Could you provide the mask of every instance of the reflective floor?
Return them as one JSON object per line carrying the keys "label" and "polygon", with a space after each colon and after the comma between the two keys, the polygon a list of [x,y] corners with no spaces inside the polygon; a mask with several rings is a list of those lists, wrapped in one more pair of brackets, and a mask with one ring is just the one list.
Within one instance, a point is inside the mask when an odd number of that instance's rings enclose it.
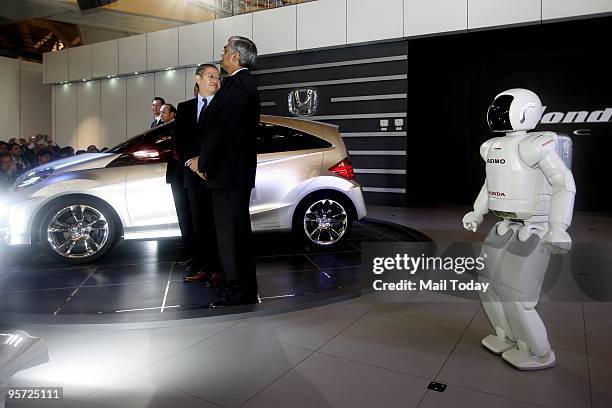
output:
{"label": "reflective floor", "polygon": [[[64,399],[43,404],[37,402],[9,403],[6,407],[143,408],[191,407],[208,408],[302,408],[372,407],[455,408],[494,407],[513,408],[612,407],[612,304],[582,300],[575,302],[542,302],[537,306],[549,333],[549,339],[558,359],[557,367],[536,372],[520,372],[483,348],[480,342],[492,329],[478,301],[425,292],[410,298],[377,293],[360,297],[295,311],[256,316],[240,315],[134,324],[86,325],[0,325],[0,330],[23,329],[33,335],[43,337],[48,345],[50,362],[17,373],[9,382],[14,387],[51,386],[64,387]],[[475,234],[462,231],[460,221],[467,207],[435,209],[368,207],[371,216],[416,228],[440,240],[482,238],[490,226]],[[576,214],[571,232],[576,239],[605,240],[612,236],[612,215]],[[444,393],[427,388],[431,381],[447,384]]]}
{"label": "reflective floor", "polygon": [[[5,320],[12,317],[21,320],[26,313],[29,320],[53,319],[58,322],[104,322],[153,320],[208,316],[237,312],[233,309],[208,309],[208,305],[216,296],[214,289],[206,289],[202,283],[183,283],[184,269],[176,261],[185,258],[178,240],[156,241],[124,241],[100,260],[91,265],[71,266],[58,262],[41,252],[40,248],[2,248],[0,268],[0,316]],[[313,250],[298,242],[288,234],[255,234],[257,274],[262,304],[243,308],[239,311],[258,310],[317,301],[330,297],[348,297],[359,293],[359,268],[362,256],[361,243],[376,241],[422,241],[427,237],[408,228],[386,223],[365,220],[355,223],[349,239],[339,247],[332,249]]]}

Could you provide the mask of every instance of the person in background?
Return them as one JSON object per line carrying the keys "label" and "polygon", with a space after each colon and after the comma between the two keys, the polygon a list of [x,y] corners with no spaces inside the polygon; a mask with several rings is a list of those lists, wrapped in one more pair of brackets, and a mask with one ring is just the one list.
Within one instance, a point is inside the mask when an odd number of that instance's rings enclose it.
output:
{"label": "person in background", "polygon": [[161,111],[160,113],[161,106],[165,104],[165,102],[164,98],[157,96],[152,100],[151,108],[153,115],[154,119],[151,123],[151,128],[155,127],[161,124]]}
{"label": "person in background", "polygon": [[100,152],[98,148],[94,145],[91,145],[87,147],[87,153],[98,153]]}
{"label": "person in background", "polygon": [[0,153],[0,192],[6,192],[11,188],[15,181],[18,176],[17,168],[10,155],[6,153]]}
{"label": "person in background", "polygon": [[14,144],[9,145],[9,153],[11,157],[17,168],[18,175],[19,174],[30,168],[29,162],[22,157],[23,153],[23,150],[21,145],[17,143],[12,143]]}
{"label": "person in background", "polygon": [[40,166],[46,164],[52,161],[52,155],[50,151],[46,150],[40,150],[37,155],[37,164],[35,165]]}
{"label": "person in background", "polygon": [[176,114],[176,108],[171,104],[164,104],[160,109],[160,116],[162,123],[166,123],[174,119]]}

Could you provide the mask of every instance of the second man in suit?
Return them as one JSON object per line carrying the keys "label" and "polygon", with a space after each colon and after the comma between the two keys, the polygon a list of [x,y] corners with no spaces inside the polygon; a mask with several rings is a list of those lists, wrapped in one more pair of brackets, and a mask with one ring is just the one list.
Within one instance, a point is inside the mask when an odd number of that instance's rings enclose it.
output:
{"label": "second man in suit", "polygon": [[[183,184],[187,191],[195,241],[191,255],[194,259],[188,270],[189,275],[185,276],[185,281],[189,282],[208,281],[214,284],[219,282],[221,269],[217,247],[210,193],[206,187],[205,181],[190,170],[187,166],[183,165]],[[198,86],[198,95],[194,98],[179,104],[177,109],[176,126],[176,150],[180,161],[184,164],[199,155],[200,151],[205,113],[220,87],[220,73],[214,65],[202,64],[196,68],[195,79]]]}

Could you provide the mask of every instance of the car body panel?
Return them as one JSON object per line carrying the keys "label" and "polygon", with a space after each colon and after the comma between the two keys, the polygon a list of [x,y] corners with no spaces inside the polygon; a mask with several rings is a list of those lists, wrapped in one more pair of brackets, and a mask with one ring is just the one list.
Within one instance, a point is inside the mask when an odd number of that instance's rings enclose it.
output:
{"label": "car body panel", "polygon": [[[119,152],[84,154],[56,161],[33,169],[19,178],[18,183],[39,171],[53,167],[53,172],[49,176],[28,187],[13,193],[0,206],[5,214],[0,214],[0,229],[8,230],[7,241],[10,245],[29,244],[37,238],[39,225],[34,225],[48,204],[61,197],[83,195],[98,198],[112,207],[121,225],[124,239],[149,239],[174,236],[181,236],[171,189],[165,180],[167,164],[162,162],[163,152],[142,164],[126,164],[120,161],[127,155]],[[356,218],[361,220],[365,215],[365,205],[360,185],[334,174],[328,170],[348,156],[337,126],[310,121],[262,115],[261,122],[297,130],[327,141],[332,146],[305,150],[283,151],[259,154],[255,188],[252,192],[250,207],[253,231],[282,230],[291,230],[295,211],[301,201],[310,194],[327,190],[332,190],[342,194],[352,203]],[[151,136],[156,129],[152,129],[136,137]]]}

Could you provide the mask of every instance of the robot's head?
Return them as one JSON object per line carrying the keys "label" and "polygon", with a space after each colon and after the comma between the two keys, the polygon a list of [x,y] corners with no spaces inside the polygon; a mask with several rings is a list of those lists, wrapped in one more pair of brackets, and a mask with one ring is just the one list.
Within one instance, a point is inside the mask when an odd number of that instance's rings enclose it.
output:
{"label": "robot's head", "polygon": [[517,88],[504,91],[496,96],[487,113],[487,121],[491,130],[495,132],[525,131],[535,128],[541,118],[543,109],[539,97],[531,90]]}

